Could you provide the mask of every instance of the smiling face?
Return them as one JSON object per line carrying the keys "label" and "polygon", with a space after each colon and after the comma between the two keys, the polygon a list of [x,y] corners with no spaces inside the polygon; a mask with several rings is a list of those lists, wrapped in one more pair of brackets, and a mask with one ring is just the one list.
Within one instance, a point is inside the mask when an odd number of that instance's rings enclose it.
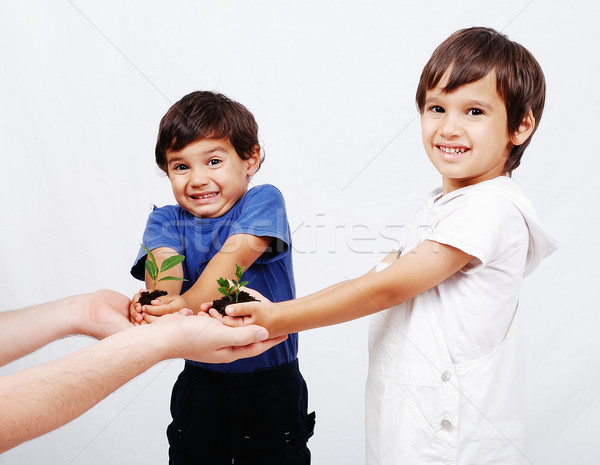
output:
{"label": "smiling face", "polygon": [[257,171],[259,165],[260,151],[258,145],[250,157],[246,160],[242,160],[238,155],[228,139],[202,139],[189,144],[179,151],[166,151],[167,174],[171,183],[175,198],[180,206],[197,218],[216,218],[223,215],[232,208],[235,204],[247,191],[249,178]]}
{"label": "smiling face", "polygon": [[482,79],[462,86],[452,92],[447,93],[443,91],[448,76],[443,77],[435,88],[427,91],[421,116],[422,136],[425,149],[431,161],[442,176],[444,194],[465,186],[472,185],[505,174],[504,166],[513,145],[513,138],[508,134],[506,105],[497,93],[495,72],[491,72]]}

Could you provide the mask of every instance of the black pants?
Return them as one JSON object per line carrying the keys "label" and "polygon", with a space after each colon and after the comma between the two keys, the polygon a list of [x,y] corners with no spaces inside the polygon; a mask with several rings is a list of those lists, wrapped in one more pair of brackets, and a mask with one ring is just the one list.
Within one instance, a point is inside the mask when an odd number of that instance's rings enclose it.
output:
{"label": "black pants", "polygon": [[171,404],[172,421],[167,430],[169,445],[170,465],[310,465],[310,455],[306,442],[314,433],[315,413],[307,414],[307,387],[296,362],[248,374],[225,374],[209,371],[187,363],[174,386]]}

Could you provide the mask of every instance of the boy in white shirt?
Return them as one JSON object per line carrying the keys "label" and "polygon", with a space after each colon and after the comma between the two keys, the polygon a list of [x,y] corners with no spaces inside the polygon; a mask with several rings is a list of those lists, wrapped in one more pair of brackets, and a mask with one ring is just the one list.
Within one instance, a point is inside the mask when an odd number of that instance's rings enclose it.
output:
{"label": "boy in white shirt", "polygon": [[525,48],[489,28],[470,28],[456,32],[436,49],[422,72],[416,98],[421,117],[424,150],[442,177],[442,188],[434,192],[418,214],[401,253],[392,253],[370,273],[303,298],[276,304],[265,302],[229,306],[228,315],[240,317],[228,324],[261,324],[274,336],[342,322],[374,313],[369,338],[370,359],[367,386],[367,465],[428,464],[513,464],[525,461],[521,448],[519,361],[519,326],[518,297],[523,277],[556,248],[556,242],[542,229],[533,208],[511,176],[540,120],[545,100],[545,80],[539,64]]}

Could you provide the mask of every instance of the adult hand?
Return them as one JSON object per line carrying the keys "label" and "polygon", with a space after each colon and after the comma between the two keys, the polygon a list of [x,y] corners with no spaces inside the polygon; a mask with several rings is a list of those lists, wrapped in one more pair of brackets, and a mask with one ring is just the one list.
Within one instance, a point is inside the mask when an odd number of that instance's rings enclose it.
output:
{"label": "adult hand", "polygon": [[82,313],[81,330],[78,332],[100,339],[104,338],[122,330],[132,326],[129,320],[130,299],[123,295],[115,291],[104,289],[89,294],[85,294],[72,297],[82,301],[78,307]]}
{"label": "adult hand", "polygon": [[228,363],[238,359],[256,356],[285,340],[287,336],[268,339],[268,332],[265,328],[255,325],[233,328],[225,325],[204,313],[193,316],[191,310],[185,309],[176,314],[166,315],[158,319],[149,328],[154,327],[158,330],[170,324],[172,343],[170,344],[168,358],[183,358],[208,363]]}

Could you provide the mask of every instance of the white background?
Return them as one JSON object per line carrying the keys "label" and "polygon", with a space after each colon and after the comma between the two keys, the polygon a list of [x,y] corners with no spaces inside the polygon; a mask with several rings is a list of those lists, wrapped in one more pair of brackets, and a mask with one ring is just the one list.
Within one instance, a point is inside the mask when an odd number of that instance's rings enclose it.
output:
{"label": "white background", "polygon": [[[597,463],[600,402],[600,339],[597,334],[599,269],[597,186],[600,163],[598,159],[598,55],[600,6],[594,2],[509,1],[505,2],[391,1],[350,2],[346,1],[41,1],[3,2],[0,18],[0,232],[2,311],[104,287],[132,295],[141,285],[128,275],[151,205],[174,203],[168,181],[154,165],[153,152],[159,120],[173,102],[194,89],[218,90],[246,105],[256,115],[267,159],[253,184],[275,183],[286,196],[293,236],[298,296],[365,272],[390,250],[423,197],[441,181],[422,150],[414,95],[420,71],[435,47],[456,29],[476,25],[495,27],[530,49],[545,70],[548,87],[547,103],[542,123],[515,176],[534,203],[545,225],[561,243],[561,249],[524,282],[521,306],[526,319],[527,405],[527,458],[534,465]],[[69,425],[0,456],[0,464],[166,464],[169,392],[183,362],[177,360],[154,367]],[[317,411],[316,433],[310,442],[314,465],[364,464],[363,394],[367,367],[367,319],[301,334],[300,361],[309,386],[311,408]],[[55,343],[1,370],[2,375],[44,362],[90,344],[90,338],[72,337]]]}

